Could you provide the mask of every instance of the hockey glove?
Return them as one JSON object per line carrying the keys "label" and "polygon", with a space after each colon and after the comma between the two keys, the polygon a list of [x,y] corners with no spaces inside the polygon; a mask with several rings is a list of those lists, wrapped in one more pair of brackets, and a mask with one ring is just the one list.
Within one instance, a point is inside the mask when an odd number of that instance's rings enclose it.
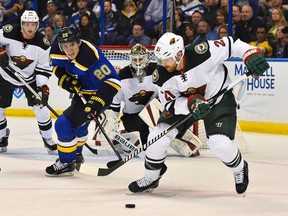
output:
{"label": "hockey glove", "polygon": [[193,114],[193,118],[197,120],[205,118],[209,113],[211,111],[210,104],[207,102],[206,101],[204,97],[199,94],[192,94],[188,99],[188,103],[187,103],[189,111]]}
{"label": "hockey glove", "polygon": [[253,74],[254,77],[257,77],[261,75],[270,67],[262,53],[262,52],[260,48],[256,48],[256,49],[249,50],[244,54],[243,59],[244,63],[249,71]]}
{"label": "hockey glove", "polygon": [[49,96],[49,91],[50,93],[49,87],[46,85],[41,86],[43,87],[37,87],[38,94],[40,97],[41,98],[36,97],[38,98],[35,98],[35,103],[39,105],[41,106],[39,107],[45,107],[43,106],[47,105]]}
{"label": "hockey glove", "polygon": [[81,86],[78,80],[78,79],[75,78],[69,75],[65,74],[64,74],[59,78],[58,82],[58,85],[62,88],[68,91],[68,92],[75,93],[76,93],[75,91],[75,87],[79,89],[80,89]]}
{"label": "hockey glove", "polygon": [[0,66],[4,69],[8,66],[9,62],[9,58],[6,52],[6,49],[4,48],[0,48]]}
{"label": "hockey glove", "polygon": [[105,105],[105,101],[99,97],[95,95],[91,95],[89,99],[87,103],[86,103],[84,107],[84,111],[87,115],[87,118],[91,120],[94,116],[102,110]]}

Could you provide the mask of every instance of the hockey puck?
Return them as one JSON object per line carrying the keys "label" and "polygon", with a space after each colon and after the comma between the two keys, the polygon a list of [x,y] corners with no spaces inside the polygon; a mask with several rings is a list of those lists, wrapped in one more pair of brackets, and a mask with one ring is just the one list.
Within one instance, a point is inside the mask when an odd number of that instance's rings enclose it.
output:
{"label": "hockey puck", "polygon": [[135,208],[135,204],[126,204],[125,207],[128,208]]}

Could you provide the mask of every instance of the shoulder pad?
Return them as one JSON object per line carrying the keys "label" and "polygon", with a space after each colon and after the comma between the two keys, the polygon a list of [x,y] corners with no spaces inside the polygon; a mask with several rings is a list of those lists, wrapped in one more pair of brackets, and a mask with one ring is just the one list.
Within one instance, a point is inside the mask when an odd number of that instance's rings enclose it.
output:
{"label": "shoulder pad", "polygon": [[179,72],[177,71],[175,71],[171,73],[168,72],[163,66],[157,65],[156,69],[153,71],[152,75],[152,79],[153,83],[159,86],[160,87],[162,87],[163,84],[172,77],[175,76],[179,75]]}
{"label": "shoulder pad", "polygon": [[125,67],[120,70],[119,71],[119,76],[120,80],[128,79],[129,78],[133,78],[133,73],[132,75],[133,71],[133,67],[130,65],[129,65]]}

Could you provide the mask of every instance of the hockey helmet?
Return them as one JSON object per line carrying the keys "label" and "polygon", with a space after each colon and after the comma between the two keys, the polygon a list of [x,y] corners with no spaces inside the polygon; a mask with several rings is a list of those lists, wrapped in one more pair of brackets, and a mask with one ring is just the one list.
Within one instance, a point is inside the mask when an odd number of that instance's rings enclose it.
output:
{"label": "hockey helmet", "polygon": [[183,58],[184,54],[185,51],[183,38],[180,36],[170,32],[168,32],[161,36],[161,37],[156,44],[154,50],[155,55],[159,64],[160,64],[161,66],[162,60],[170,58],[174,58],[173,59],[178,65],[182,58],[178,59],[177,56],[180,51],[182,51],[182,56]]}
{"label": "hockey helmet", "polygon": [[79,44],[80,42],[80,31],[72,26],[68,26],[70,27],[64,27],[61,29],[60,30],[58,38],[58,43],[64,43],[68,42],[77,41]]}
{"label": "hockey helmet", "polygon": [[140,82],[145,75],[146,75],[145,70],[149,62],[149,56],[148,49],[144,46],[140,44],[135,44],[131,49],[130,55],[131,63],[132,66],[135,70],[136,71],[135,76],[140,78]]}
{"label": "hockey helmet", "polygon": [[25,10],[21,16],[20,20],[21,22],[21,29],[23,29],[23,26],[24,22],[33,22],[37,23],[36,32],[39,27],[39,18],[36,12],[32,10]]}

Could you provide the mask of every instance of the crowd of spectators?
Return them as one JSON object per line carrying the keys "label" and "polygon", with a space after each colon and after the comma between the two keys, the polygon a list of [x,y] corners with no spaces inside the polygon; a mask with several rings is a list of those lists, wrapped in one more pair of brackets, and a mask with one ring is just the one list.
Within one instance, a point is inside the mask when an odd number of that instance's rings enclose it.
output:
{"label": "crowd of spectators", "polygon": [[[233,35],[248,43],[261,48],[265,57],[284,58],[288,57],[288,0],[234,0],[233,11]],[[104,19],[104,34],[103,45],[134,45],[137,43],[147,46],[154,45],[163,33],[163,24],[162,19],[163,11],[163,0],[105,0],[103,9]],[[228,36],[228,0],[175,0],[173,5],[173,1],[167,0],[167,16],[170,16],[172,10],[174,10],[173,19],[167,19],[166,26],[166,31],[172,31],[176,34],[183,36],[186,45],[206,38],[212,40],[220,39],[224,36]],[[52,43],[55,39],[61,27],[72,25],[80,29],[82,38],[95,44],[100,45],[100,19],[101,9],[99,0],[49,0],[47,1],[38,1],[38,6],[37,11],[40,18],[40,26],[39,31],[46,35]],[[33,1],[25,0],[0,1],[1,6],[0,9],[0,23],[17,21],[17,14],[19,14],[25,9],[33,9]],[[15,15],[16,19],[12,20]],[[169,23],[173,20],[173,24]]]}

